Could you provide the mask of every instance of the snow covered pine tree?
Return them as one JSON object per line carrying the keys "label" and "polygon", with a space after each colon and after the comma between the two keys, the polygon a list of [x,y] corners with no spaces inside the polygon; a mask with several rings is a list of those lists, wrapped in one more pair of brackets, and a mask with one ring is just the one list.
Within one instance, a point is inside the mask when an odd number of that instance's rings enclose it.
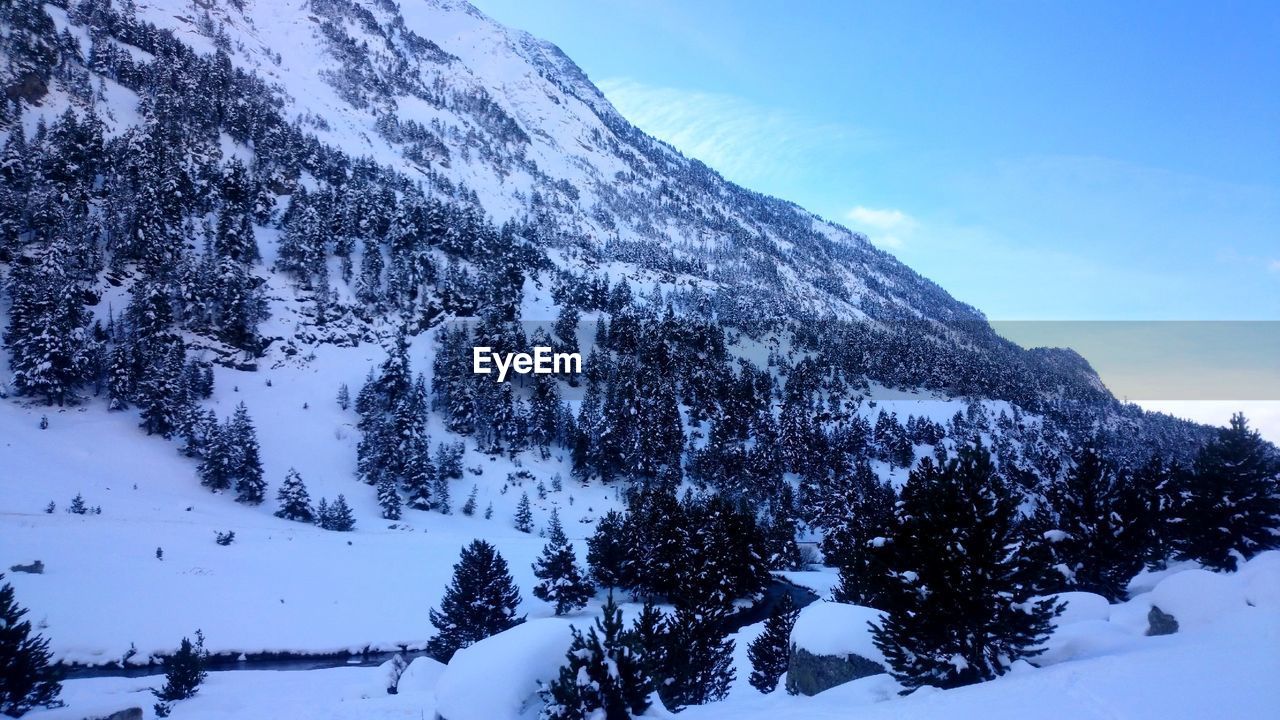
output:
{"label": "snow covered pine tree", "polygon": [[541,581],[532,589],[536,598],[555,604],[555,615],[561,615],[584,606],[594,593],[594,588],[578,565],[573,546],[566,537],[557,512],[553,510],[547,535],[548,539],[540,557],[533,566],[535,576]]}
{"label": "snow covered pine tree", "polygon": [[646,674],[641,650],[635,632],[624,629],[621,612],[611,594],[602,609],[602,615],[585,635],[577,628],[573,628],[573,640],[566,655],[568,662],[542,694],[546,703],[539,720],[588,720],[596,717],[605,720],[625,720],[643,715],[650,705],[648,697],[653,687],[652,679]]}
{"label": "snow covered pine tree", "polygon": [[439,661],[447,663],[456,651],[523,622],[524,617],[516,617],[515,612],[520,602],[519,590],[509,573],[507,563],[492,545],[482,540],[474,540],[470,545],[462,549],[459,561],[454,567],[453,578],[442,599],[439,611],[431,608],[429,616],[438,633],[427,644],[427,651]]}
{"label": "snow covered pine tree", "polygon": [[[22,619],[28,611],[17,604],[13,587],[7,582],[0,586],[0,712],[13,717],[20,716],[32,708],[49,705],[55,702],[61,691],[58,672],[50,664],[51,655],[48,648],[48,640],[37,634],[32,634],[31,622]],[[5,577],[0,573],[0,582]]]}
{"label": "snow covered pine tree", "polygon": [[1033,547],[1037,539],[1020,518],[1019,497],[996,471],[986,447],[976,444],[961,448],[957,456],[939,467],[926,457],[911,472],[902,492],[887,551],[892,552],[887,614],[880,626],[873,625],[873,640],[891,665],[892,674],[909,692],[924,685],[949,688],[992,679],[1005,673],[1014,661],[1037,655],[1063,605],[1051,599],[1030,600],[1042,592],[1046,576],[1051,572],[1042,552]]}

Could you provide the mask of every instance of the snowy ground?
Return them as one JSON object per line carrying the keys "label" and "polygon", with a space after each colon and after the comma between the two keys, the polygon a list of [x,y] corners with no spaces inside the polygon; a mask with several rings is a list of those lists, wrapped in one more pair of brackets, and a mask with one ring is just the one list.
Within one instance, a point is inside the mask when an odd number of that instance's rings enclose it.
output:
{"label": "snowy ground", "polygon": [[[1103,607],[1077,596],[1077,609],[1064,615],[1044,668],[1021,664],[1007,676],[988,683],[949,691],[925,690],[900,698],[897,684],[887,675],[871,676],[810,697],[791,697],[780,691],[763,696],[746,684],[745,644],[761,629],[754,625],[738,633],[737,680],[727,701],[682,712],[692,720],[804,718],[814,720],[853,718],[943,718],[1101,720],[1169,720],[1179,718],[1271,718],[1280,707],[1280,552],[1255,558],[1241,573],[1220,576],[1187,567],[1139,580],[1155,587],[1122,605]],[[174,718],[429,718],[457,697],[493,698],[484,710],[495,720],[535,717],[533,678],[556,664],[529,659],[506,645],[553,647],[561,634],[568,643],[566,622],[542,620],[511,632],[512,638],[495,638],[437,686],[445,670],[431,659],[417,659],[402,679],[398,695],[387,695],[383,668],[344,668],[298,672],[235,671],[213,673],[195,698],[175,704]],[[151,707],[150,689],[160,678],[107,678],[67,681],[64,696],[70,707],[32,714],[39,719],[71,718],[132,706]],[[1153,601],[1182,613],[1182,629],[1174,636],[1144,637],[1145,610]],[[655,707],[652,717],[670,716]]]}
{"label": "snowy ground", "polygon": [[[368,371],[386,357],[382,348],[370,343],[356,348],[316,347],[312,358],[267,361],[258,373],[217,368],[215,397],[205,404],[225,419],[243,401],[257,429],[269,491],[267,503],[253,508],[235,503],[231,494],[213,495],[198,484],[195,461],[179,455],[180,442],[144,436],[135,411],[109,413],[100,400],[64,410],[6,400],[0,409],[0,568],[41,559],[47,567],[43,575],[8,573],[21,601],[50,636],[55,654],[65,661],[96,664],[115,661],[134,647],[136,663],[173,648],[182,636],[203,628],[210,650],[226,652],[296,651],[313,653],[420,645],[433,634],[426,611],[439,600],[461,547],[477,537],[493,541],[507,560],[527,600],[521,610],[536,618],[550,609],[532,597],[531,565],[544,540],[516,531],[511,521],[522,493],[530,494],[537,529],[555,508],[581,557],[598,517],[621,504],[619,485],[581,484],[571,477],[567,453],[558,449],[546,461],[529,452],[514,460],[477,453],[469,443],[463,479],[451,482],[452,516],[408,510],[396,524],[379,518],[374,489],[355,480],[356,412],[339,408],[335,400],[339,384],[347,384],[354,398]],[[343,493],[357,515],[356,533],[334,533],[273,517],[275,490],[290,467],[299,469],[314,502]],[[877,387],[880,406],[945,420],[965,405],[927,395],[899,397]],[[432,342],[419,336],[410,352],[415,373],[430,370]],[[63,512],[77,492],[103,514],[79,516]],[[832,581],[828,575],[795,578],[825,595]],[[468,518],[457,512],[475,486],[478,514]],[[430,431],[434,442],[453,440],[432,414]],[[227,548],[214,544],[215,532],[235,530],[236,542]],[[535,478],[511,486],[509,474],[528,470]],[[525,301],[532,309],[546,299],[530,287]],[[879,408],[862,408],[873,419]],[[492,504],[492,520],[481,517]],[[563,490],[553,489],[558,474]],[[51,500],[57,511],[44,513]]]}
{"label": "snowy ground", "polygon": [[[218,399],[212,404],[223,418],[243,400],[257,426],[270,491],[268,501],[255,509],[236,503],[230,494],[213,495],[198,484],[195,462],[178,454],[179,443],[144,437],[132,413],[107,413],[100,403],[65,411],[0,401],[0,568],[40,559],[45,565],[44,575],[5,573],[50,640],[57,657],[92,664],[117,660],[133,646],[140,662],[153,652],[171,650],[182,636],[203,628],[211,650],[251,652],[269,650],[319,652],[424,643],[433,633],[426,612],[440,600],[461,546],[480,536],[494,542],[508,561],[527,601],[520,611],[548,615],[550,607],[532,597],[532,563],[545,541],[514,529],[511,517],[523,491],[530,495],[538,528],[555,506],[580,555],[599,512],[618,505],[616,487],[584,487],[566,477],[562,493],[551,491],[551,477],[567,468],[555,458],[523,462],[548,488],[547,500],[539,500],[535,480],[506,490],[508,473],[517,469],[509,460],[468,453],[464,479],[452,482],[454,515],[409,510],[397,524],[379,518],[373,489],[354,479],[356,415],[338,408],[332,396],[342,381],[357,391],[368,367],[382,357],[377,347],[341,351],[303,367],[285,367],[258,374],[220,371]],[[289,467],[298,467],[314,501],[344,493],[357,514],[357,532],[335,533],[273,517],[275,490]],[[102,506],[102,515],[70,515],[63,510],[78,492],[90,506]],[[478,512],[471,518],[457,512],[474,486],[478,487]],[[225,548],[214,543],[215,531],[235,530],[236,541]],[[491,521],[481,517],[490,502],[495,507]],[[48,414],[49,429],[40,430],[40,416]],[[58,506],[53,514],[44,513],[50,500]],[[427,365],[419,352],[414,366]]]}

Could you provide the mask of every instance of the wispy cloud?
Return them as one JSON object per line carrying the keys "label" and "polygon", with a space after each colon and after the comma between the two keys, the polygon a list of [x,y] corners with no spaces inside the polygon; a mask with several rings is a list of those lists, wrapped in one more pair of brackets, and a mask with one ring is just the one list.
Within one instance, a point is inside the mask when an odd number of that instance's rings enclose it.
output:
{"label": "wispy cloud", "polygon": [[809,174],[830,157],[870,143],[866,135],[847,125],[819,121],[788,111],[761,106],[733,95],[647,85],[623,78],[601,80],[598,86],[624,117],[648,133],[671,144],[687,156],[700,160],[735,182],[768,192],[804,174]]}
{"label": "wispy cloud", "polygon": [[846,213],[846,218],[853,229],[865,233],[872,242],[884,248],[895,249],[901,248],[909,237],[919,225],[915,218],[898,209],[880,209],[857,206]]}
{"label": "wispy cloud", "polygon": [[1271,260],[1267,267],[1269,271],[1280,274],[1280,260]]}

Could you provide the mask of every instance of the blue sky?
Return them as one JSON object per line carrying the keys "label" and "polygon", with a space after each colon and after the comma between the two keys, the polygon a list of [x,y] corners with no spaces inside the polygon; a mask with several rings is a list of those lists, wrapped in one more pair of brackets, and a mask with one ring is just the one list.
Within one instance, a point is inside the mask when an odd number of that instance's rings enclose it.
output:
{"label": "blue sky", "polygon": [[1280,319],[1280,3],[814,2],[619,0],[475,0],[488,15],[560,45],[633,122],[748,187],[781,196],[863,232],[929,278],[996,319]]}
{"label": "blue sky", "polygon": [[[730,0],[474,0],[483,12],[562,47],[631,121],[745,186],[785,198],[861,232],[951,293],[997,320],[1280,320],[1280,2],[845,2]],[[1193,402],[1178,400],[1143,405],[1217,424],[1244,408],[1270,438],[1280,443],[1280,402]]]}

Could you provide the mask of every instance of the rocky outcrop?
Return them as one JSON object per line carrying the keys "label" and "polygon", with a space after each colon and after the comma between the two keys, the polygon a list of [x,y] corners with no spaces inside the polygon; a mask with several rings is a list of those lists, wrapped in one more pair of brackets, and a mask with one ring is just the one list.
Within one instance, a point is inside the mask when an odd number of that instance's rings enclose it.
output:
{"label": "rocky outcrop", "polygon": [[879,663],[856,654],[849,654],[841,656],[831,655],[818,655],[792,645],[786,680],[787,693],[810,696],[844,683],[861,678],[886,672],[885,668]]}
{"label": "rocky outcrop", "polygon": [[39,560],[35,560],[35,561],[27,565],[18,564],[10,567],[11,572],[17,572],[33,574],[43,574],[44,566],[43,562]]}
{"label": "rocky outcrop", "polygon": [[1158,606],[1153,605],[1149,611],[1148,616],[1148,621],[1149,625],[1146,635],[1151,636],[1168,635],[1176,633],[1179,628],[1179,624],[1174,616],[1161,610]]}
{"label": "rocky outcrop", "polygon": [[96,716],[85,718],[85,720],[142,720],[144,716],[143,711],[140,707],[131,707],[103,716]]}

